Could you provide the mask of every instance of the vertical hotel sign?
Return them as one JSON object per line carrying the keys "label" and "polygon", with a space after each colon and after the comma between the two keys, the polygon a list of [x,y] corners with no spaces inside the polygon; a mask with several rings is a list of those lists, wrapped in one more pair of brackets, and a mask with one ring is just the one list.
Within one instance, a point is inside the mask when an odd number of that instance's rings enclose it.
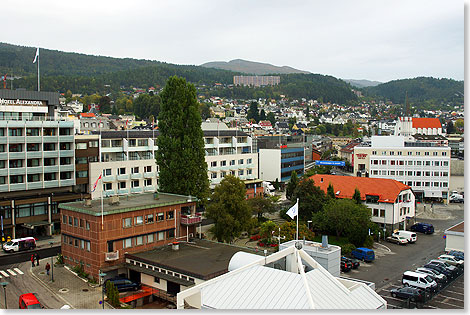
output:
{"label": "vertical hotel sign", "polygon": [[16,99],[17,100],[4,99],[0,98],[0,105],[8,105],[31,106],[43,106],[45,105],[43,101],[28,100],[24,100]]}

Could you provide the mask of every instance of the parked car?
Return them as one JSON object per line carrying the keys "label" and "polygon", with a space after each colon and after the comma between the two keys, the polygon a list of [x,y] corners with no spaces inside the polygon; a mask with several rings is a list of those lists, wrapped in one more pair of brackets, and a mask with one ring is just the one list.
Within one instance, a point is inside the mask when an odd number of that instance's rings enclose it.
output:
{"label": "parked car", "polygon": [[391,296],[405,299],[409,299],[414,302],[415,301],[423,301],[424,299],[424,292],[420,289],[412,287],[402,287],[400,288],[395,288],[391,290]]}
{"label": "parked car", "polygon": [[346,261],[342,259],[341,258],[340,267],[342,272],[349,272],[352,268],[352,263],[348,261]]}
{"label": "parked car", "polygon": [[437,258],[444,261],[453,266],[460,267],[460,268],[464,268],[464,260],[459,260],[454,257],[455,256],[449,255],[441,255]]}
{"label": "parked car", "polygon": [[410,230],[414,232],[420,232],[426,234],[430,234],[434,233],[434,228],[432,224],[426,223],[416,223],[410,227]]}
{"label": "parked car", "polygon": [[344,256],[340,258],[342,259],[343,261],[343,259],[348,261],[352,263],[352,267],[353,269],[357,269],[360,265],[360,261],[358,259],[346,257]]}
{"label": "parked car", "polygon": [[431,263],[435,263],[440,264],[444,267],[448,268],[450,270],[455,273],[460,273],[460,271],[458,267],[450,265],[450,264],[442,260],[438,259],[433,259],[429,262]]}
{"label": "parked car", "polygon": [[400,230],[392,234],[393,235],[404,237],[407,239],[408,243],[413,243],[417,241],[417,237],[416,233],[408,231]]}
{"label": "parked car", "polygon": [[449,198],[449,202],[452,203],[463,203],[464,201],[464,197],[463,195],[456,193],[458,192],[453,192],[451,196]]}
{"label": "parked car", "polygon": [[136,283],[128,279],[119,277],[109,279],[105,281],[105,290],[107,282],[112,282],[119,292],[126,291],[130,291],[132,290],[137,291],[142,286],[138,283]]}
{"label": "parked car", "polygon": [[426,273],[430,275],[435,277],[437,282],[441,283],[445,283],[448,281],[447,277],[443,274],[442,274],[435,270],[427,268],[421,267],[420,267],[416,269],[416,272],[421,272]]}
{"label": "parked car", "polygon": [[453,272],[437,264],[429,263],[423,266],[425,268],[434,270],[440,273],[445,275],[449,281],[450,280],[453,279],[455,276]]}
{"label": "parked car", "polygon": [[16,252],[24,250],[34,249],[36,246],[36,239],[33,237],[24,237],[26,238],[13,239],[3,244],[3,250],[6,252]]}
{"label": "parked car", "polygon": [[451,255],[459,259],[460,260],[464,260],[464,253],[460,251],[452,250],[447,253],[449,255]]}
{"label": "parked car", "polygon": [[388,237],[385,239],[389,242],[395,243],[401,245],[405,245],[409,242],[408,241],[405,237],[394,235],[392,235]]}
{"label": "parked car", "polygon": [[409,286],[416,287],[425,290],[431,291],[435,291],[437,288],[437,284],[430,276],[426,274],[409,271],[405,271],[402,277],[402,284]]}
{"label": "parked car", "polygon": [[375,258],[375,254],[373,250],[368,248],[360,247],[361,248],[357,248],[351,252],[351,254],[354,258],[365,261],[366,262],[372,262]]}
{"label": "parked car", "polygon": [[40,309],[44,308],[39,301],[34,293],[28,293],[20,295],[19,300],[19,309]]}

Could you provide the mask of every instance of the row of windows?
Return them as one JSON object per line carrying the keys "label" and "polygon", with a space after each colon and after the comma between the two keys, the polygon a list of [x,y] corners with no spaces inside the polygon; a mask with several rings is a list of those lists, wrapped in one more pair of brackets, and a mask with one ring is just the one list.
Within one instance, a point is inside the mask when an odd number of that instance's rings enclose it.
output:
{"label": "row of windows", "polygon": [[64,215],[62,215],[62,224],[76,227],[83,228],[87,230],[90,230],[90,223],[87,221],[83,219],[78,219],[80,218]]}
{"label": "row of windows", "polygon": [[97,162],[99,161],[98,156],[90,156],[86,157],[78,157],[75,159],[75,163],[78,164],[87,164],[89,162]]}
{"label": "row of windows", "polygon": [[[379,154],[384,156],[388,155],[393,156],[395,155],[401,156],[403,155],[403,151],[384,151],[379,152],[382,154]],[[416,156],[422,156],[421,151],[408,151],[405,153],[409,156],[415,155]],[[432,154],[432,156],[447,156],[447,152],[446,151],[442,151],[440,155],[438,151],[433,151]],[[422,154],[425,156],[429,156],[431,155],[429,151],[426,151]],[[372,151],[372,155],[378,155],[377,152],[378,151]]]}
{"label": "row of windows", "polygon": [[[48,205],[46,201],[41,203],[27,204],[23,205],[19,205],[15,206],[15,217],[17,218],[24,217],[28,217],[47,214],[48,210]],[[5,219],[11,218],[11,206],[0,206],[0,214]],[[57,202],[51,202],[51,210],[53,214],[58,213],[58,206]]]}
{"label": "row of windows", "polygon": [[[237,176],[235,175],[238,174],[238,176],[244,176],[245,174],[245,170],[239,170],[238,172],[234,171],[224,172],[226,171],[221,171],[220,174],[220,178],[224,178],[227,174],[229,174],[233,176]],[[211,179],[215,179],[218,178],[218,172],[211,172],[210,175]],[[246,175],[252,175],[252,171],[251,169],[247,169],[246,171]]]}
{"label": "row of windows", "polygon": [[409,186],[420,187],[436,187],[447,188],[448,186],[448,182],[433,182],[425,181],[427,182],[415,181],[399,181]]}
{"label": "row of windows", "polygon": [[[165,274],[183,279],[185,280],[194,282],[195,280],[194,278],[187,276],[162,268],[139,262],[130,259],[130,263],[134,265],[142,267]],[[159,283],[160,283],[160,278],[156,277],[154,277],[154,282]]]}
{"label": "row of windows", "polygon": [[[20,184],[25,183],[25,179],[29,183],[45,181],[45,182],[50,181],[56,180],[60,177],[60,180],[64,180],[73,179],[73,172],[60,172],[60,176],[57,176],[58,173],[31,174],[25,175],[9,175],[9,184]],[[7,176],[0,176],[0,185],[4,185],[8,184],[7,180]]]}
{"label": "row of windows", "polygon": [[87,122],[83,122],[82,125],[85,128],[90,128],[88,127],[94,128],[99,127],[97,128],[102,128],[104,127],[104,123],[100,122],[100,123],[93,122],[89,123]]}
{"label": "row of windows", "polygon": [[448,166],[450,162],[446,161],[428,161],[430,160],[422,161],[413,161],[393,160],[379,160],[373,159],[375,160],[371,160],[371,164],[374,165],[397,165],[401,166],[405,165],[410,166]]}
{"label": "row of windows", "polygon": [[373,170],[371,171],[372,175],[376,175],[395,176],[417,176],[422,177],[420,176],[431,177],[429,176],[438,177],[448,177],[449,173],[447,172],[441,172],[433,171],[435,172],[427,171],[397,171],[393,170],[389,171],[385,170]]}
{"label": "row of windows", "polygon": [[[8,160],[8,164],[7,164],[5,160],[0,160],[0,169],[4,169],[8,165],[8,168],[12,169],[13,168],[21,168],[26,166],[29,167],[35,167],[42,166],[42,161],[45,166],[50,166],[57,165],[57,158],[45,158],[44,160],[39,158],[35,158],[33,159],[27,159],[25,164],[25,159],[12,159]],[[59,160],[60,165],[72,165],[72,158],[68,157],[60,157]]]}
{"label": "row of windows", "polygon": [[[40,136],[41,134],[41,128],[26,128],[26,133],[24,128],[14,127],[10,127],[12,128],[8,128],[8,135],[11,136],[24,136],[22,135],[31,136]],[[46,136],[53,136],[57,135],[57,128],[44,128],[43,131],[43,135]],[[63,136],[66,135],[72,135],[72,128],[61,128],[63,127],[59,128],[59,135]],[[0,128],[0,136],[5,136],[6,134],[5,129],[7,128]]]}
{"label": "row of windows", "polygon": [[80,239],[65,235],[62,235],[62,245],[67,245],[74,246],[74,247],[82,249],[82,250],[91,251],[91,242],[89,241],[84,240]]}
{"label": "row of windows", "polygon": [[94,140],[96,141],[82,142],[77,142],[76,144],[76,148],[77,150],[81,150],[89,148],[97,148],[99,144],[98,140]]}
{"label": "row of windows", "polygon": [[[382,209],[373,208],[371,212],[373,217],[378,217],[385,218],[385,211],[386,210]],[[410,214],[411,208],[409,207],[404,207],[400,208],[400,216],[407,215],[405,214]]]}
{"label": "row of windows", "polygon": [[[148,139],[128,139],[128,146],[131,147],[144,147],[148,146]],[[102,140],[101,143],[102,147],[106,148],[107,147],[122,147],[123,143],[123,140],[117,139],[113,140]]]}
{"label": "row of windows", "polygon": [[[104,183],[103,186],[103,190],[106,191],[110,191],[114,190],[113,185],[114,187],[113,183]],[[126,189],[127,187],[127,182],[125,181],[120,181],[122,182],[114,183],[115,184],[116,184],[118,189]],[[140,187],[140,180],[131,180],[131,188],[135,188]],[[152,186],[153,182],[153,180],[151,179],[144,179],[144,186]]]}
{"label": "row of windows", "polygon": [[[133,226],[137,226],[145,224],[151,224],[155,222],[165,221],[165,212],[157,212],[159,213],[154,213],[143,216],[138,216],[130,217],[122,219],[122,227],[125,228],[129,228]],[[174,210],[171,210],[166,212],[166,220],[174,220]]]}
{"label": "row of windows", "polygon": [[[127,174],[127,170],[126,167],[122,167],[117,169],[117,175],[123,175]],[[130,168],[131,172],[131,174],[136,174],[140,173],[141,168],[137,166],[138,167],[132,167]],[[104,169],[103,172],[103,176],[110,176],[114,174],[112,174],[112,170],[111,168],[109,169]],[[152,166],[145,166],[144,168],[143,166],[143,171],[147,173],[152,172]]]}
{"label": "row of windows", "polygon": [[[217,167],[218,165],[218,161],[212,161],[211,163],[211,167]],[[222,167],[227,165],[227,161],[225,160],[221,161],[220,162],[220,166]],[[229,163],[230,166],[236,165],[236,160],[230,160]],[[238,161],[238,165],[244,165],[244,159],[239,159]],[[252,160],[253,159],[250,158],[246,159],[246,164],[252,164]]]}
{"label": "row of windows", "polygon": [[[31,143],[26,145],[18,143],[8,144],[8,152],[12,153],[27,152],[41,152],[41,144],[37,143]],[[57,149],[61,150],[73,150],[73,143],[69,142],[63,142],[59,143],[42,143],[42,151],[56,151]],[[6,150],[7,146],[4,144],[0,144],[0,152],[7,152]]]}
{"label": "row of windows", "polygon": [[146,244],[151,244],[155,242],[165,240],[165,233],[166,235],[166,239],[173,239],[175,236],[175,229],[171,229],[167,231],[163,231],[152,233],[146,235],[142,235],[123,239],[123,248],[129,248]]}

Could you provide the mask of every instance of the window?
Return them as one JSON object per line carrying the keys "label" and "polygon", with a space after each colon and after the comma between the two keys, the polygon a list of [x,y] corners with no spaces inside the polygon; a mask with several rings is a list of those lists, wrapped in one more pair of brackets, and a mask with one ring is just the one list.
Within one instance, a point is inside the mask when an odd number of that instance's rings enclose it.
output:
{"label": "window", "polygon": [[408,161],[407,164],[408,166],[412,166],[413,165],[413,161]]}
{"label": "window", "polygon": [[140,184],[139,180],[134,180],[132,181],[131,182],[131,186],[132,188],[137,187],[141,186],[140,185]]}
{"label": "window", "polygon": [[378,170],[372,170],[372,174],[374,175],[378,175]]}
{"label": "window", "polygon": [[375,165],[376,165],[380,164],[378,162],[380,161],[376,160],[374,160],[371,162]]}
{"label": "window", "polygon": [[[23,152],[23,148],[21,144],[10,144],[9,147],[9,152]],[[45,143],[44,145],[46,145]],[[52,145],[54,145],[53,143]]]}
{"label": "window", "polygon": [[62,223],[65,224],[67,223],[67,216],[66,215],[62,215]]}
{"label": "window", "polygon": [[170,239],[175,237],[175,231],[176,230],[172,229],[168,231],[168,238]]}
{"label": "window", "polygon": [[413,176],[413,171],[407,171],[407,175],[409,176]]}
{"label": "window", "polygon": [[395,165],[396,161],[395,160],[391,160],[390,163],[390,165]]}
{"label": "window", "polygon": [[163,221],[164,219],[164,214],[165,213],[161,212],[157,214],[157,217],[158,221]]}
{"label": "window", "polygon": [[217,161],[212,161],[211,163],[211,167],[217,167]]}
{"label": "window", "polygon": [[158,239],[159,240],[164,240],[164,234],[165,236],[164,232],[159,232],[157,233]]}
{"label": "window", "polygon": [[84,240],[80,240],[80,247],[81,249],[85,249],[85,241]]}
{"label": "window", "polygon": [[142,245],[143,243],[143,236],[137,236],[136,239],[136,245]]}
{"label": "window", "polygon": [[226,176],[226,172],[224,171],[222,171],[221,174],[221,178],[224,178]]}
{"label": "window", "polygon": [[68,219],[68,225],[72,226],[73,221],[73,217],[69,216]]}
{"label": "window", "polygon": [[429,156],[429,152],[424,152],[425,157],[426,156]]}
{"label": "window", "polygon": [[73,223],[74,221],[74,227],[77,227],[78,225],[78,218],[74,218]]}
{"label": "window", "polygon": [[421,171],[416,171],[416,176],[421,176]]}
{"label": "window", "polygon": [[430,166],[431,162],[429,161],[425,161],[425,166]]}
{"label": "window", "polygon": [[407,152],[407,155],[410,156],[411,156],[413,152],[409,152],[411,151]]}
{"label": "window", "polygon": [[98,147],[98,141],[96,140],[94,141],[89,141],[88,143],[88,147],[91,148]]}
{"label": "window", "polygon": [[103,190],[105,191],[109,191],[113,189],[112,187],[112,183],[104,183],[103,186]]}
{"label": "window", "polygon": [[404,164],[404,162],[405,161],[402,160],[398,161],[398,164],[401,166],[405,165]]}
{"label": "window", "polygon": [[422,165],[422,161],[416,161],[416,165],[419,166],[421,166]]}
{"label": "window", "polygon": [[144,168],[144,172],[148,172],[146,173],[152,172],[152,166],[145,166]]}
{"label": "window", "polygon": [[434,166],[439,166],[440,165],[439,161],[434,161]]}
{"label": "window", "polygon": [[119,182],[118,186],[120,190],[121,189],[125,189],[126,187],[126,182]]}
{"label": "window", "polygon": [[417,187],[420,187],[421,186],[421,182],[417,182],[419,181],[415,182],[415,186]]}
{"label": "window", "polygon": [[250,159],[247,159],[247,164],[252,164],[252,158],[248,158]]}
{"label": "window", "polygon": [[402,151],[398,151],[397,154],[397,155],[401,156],[402,155]]}
{"label": "window", "polygon": [[134,217],[134,225],[142,225],[143,223],[143,216],[138,216]]}
{"label": "window", "polygon": [[90,241],[86,241],[86,250],[88,251],[92,250],[90,249],[91,245],[91,242]]}
{"label": "window", "polygon": [[79,244],[79,240],[78,239],[74,239],[74,246],[78,248]]}
{"label": "window", "polygon": [[126,173],[126,169],[124,166],[123,168],[119,168],[118,171],[118,175],[125,175]]}
{"label": "window", "polygon": [[236,165],[235,164],[235,160],[231,160],[230,162],[230,166]]}
{"label": "window", "polygon": [[86,230],[90,230],[90,224],[87,220],[86,223]]}
{"label": "window", "polygon": [[442,152],[442,156],[447,156],[447,152]]}
{"label": "window", "polygon": [[173,219],[174,217],[174,211],[168,211],[167,214],[167,220]]}
{"label": "window", "polygon": [[154,276],[154,283],[160,283],[160,278]]}
{"label": "window", "polygon": [[434,171],[433,176],[439,176],[439,172],[435,172]]}
{"label": "window", "polygon": [[377,151],[372,151],[372,155],[377,155]]}
{"label": "window", "polygon": [[421,154],[420,153],[422,152],[416,152],[416,156],[420,156]]}
{"label": "window", "polygon": [[252,170],[250,169],[247,170],[247,175],[251,175],[252,174]]}
{"label": "window", "polygon": [[217,177],[217,173],[215,172],[211,172],[211,179],[216,179]]}
{"label": "window", "polygon": [[123,221],[123,228],[127,228],[132,226],[132,218],[128,217],[130,218],[124,218]]}
{"label": "window", "polygon": [[110,176],[112,173],[112,169],[104,169],[103,172],[103,176]]}
{"label": "window", "polygon": [[439,182],[434,182],[434,187],[439,187]]}
{"label": "window", "polygon": [[126,238],[128,239],[124,239],[123,242],[123,248],[130,248],[132,245],[132,238]]}
{"label": "window", "polygon": [[447,177],[448,176],[448,172],[442,172],[442,176],[445,177]]}
{"label": "window", "polygon": [[380,164],[385,165],[387,164],[387,161],[386,160],[382,160],[382,163]]}
{"label": "window", "polygon": [[390,151],[390,155],[392,156],[396,153],[394,151]]}
{"label": "window", "polygon": [[390,171],[390,175],[393,176],[395,175],[395,171]]}
{"label": "window", "polygon": [[147,237],[147,243],[153,243],[154,241],[154,234],[152,233],[153,234],[148,234]]}
{"label": "window", "polygon": [[88,176],[88,171],[84,170],[86,171],[77,171],[76,173],[76,177],[79,178],[87,178]]}
{"label": "window", "polygon": [[448,166],[448,161],[443,161],[443,166]]}
{"label": "window", "polygon": [[239,176],[243,176],[244,174],[244,170],[239,170],[238,174]]}
{"label": "window", "polygon": [[378,217],[379,215],[379,209],[375,209],[374,207],[373,212],[373,216]]}
{"label": "window", "polygon": [[84,219],[80,219],[79,223],[79,227],[82,228],[84,227],[84,221],[85,223]]}
{"label": "window", "polygon": [[446,188],[447,186],[448,188],[448,183],[446,182],[442,182],[442,187]]}
{"label": "window", "polygon": [[434,153],[433,151],[433,156],[437,156],[438,154],[438,152],[436,150]]}
{"label": "window", "polygon": [[147,224],[152,223],[154,223],[154,215],[152,214],[147,215],[145,217],[145,221]]}
{"label": "window", "polygon": [[81,142],[77,143],[76,144],[76,149],[79,150],[87,149],[87,144],[88,143],[84,142],[79,143]]}
{"label": "window", "polygon": [[382,209],[380,211],[380,217],[385,217],[385,211],[386,210]]}
{"label": "window", "polygon": [[131,167],[132,174],[136,174],[139,173],[139,167],[133,167],[132,169]]}
{"label": "window", "polygon": [[244,160],[243,159],[239,159],[238,164],[240,165],[244,164]]}
{"label": "window", "polygon": [[226,166],[226,161],[224,160],[222,161],[221,162],[221,166]]}
{"label": "window", "polygon": [[151,186],[152,184],[152,179],[145,179],[144,181],[144,185],[147,186]]}

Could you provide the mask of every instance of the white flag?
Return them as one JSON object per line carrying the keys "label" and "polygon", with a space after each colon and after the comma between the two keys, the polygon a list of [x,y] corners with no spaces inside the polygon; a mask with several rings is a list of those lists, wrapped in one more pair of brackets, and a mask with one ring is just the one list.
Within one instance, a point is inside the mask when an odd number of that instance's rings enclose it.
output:
{"label": "white flag", "polygon": [[297,200],[296,204],[291,207],[291,208],[285,213],[291,217],[291,219],[295,219],[293,218],[298,215],[298,200]]}
{"label": "white flag", "polygon": [[33,63],[36,63],[37,59],[39,56],[39,48],[37,48],[36,53],[34,58]]}

